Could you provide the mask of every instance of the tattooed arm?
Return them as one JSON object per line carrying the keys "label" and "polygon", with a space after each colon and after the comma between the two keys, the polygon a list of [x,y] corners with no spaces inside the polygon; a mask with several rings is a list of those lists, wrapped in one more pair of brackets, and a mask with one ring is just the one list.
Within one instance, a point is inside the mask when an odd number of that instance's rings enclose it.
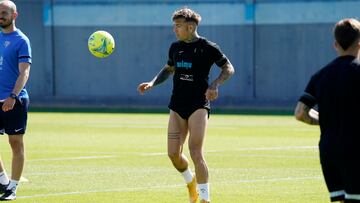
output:
{"label": "tattooed arm", "polygon": [[148,82],[141,83],[137,88],[140,94],[144,94],[144,92],[157,85],[165,81],[170,75],[174,73],[175,69],[174,66],[165,65],[158,74],[154,77],[152,81]]}
{"label": "tattooed arm", "polygon": [[295,115],[296,119],[305,123],[312,125],[318,125],[319,123],[319,121],[318,112],[313,109],[311,109],[306,105],[303,102],[299,101],[295,109]]}
{"label": "tattooed arm", "polygon": [[211,100],[215,100],[218,96],[218,86],[222,84],[233,75],[235,71],[234,68],[230,62],[228,60],[228,62],[224,64],[221,68],[222,69],[219,76],[210,84],[206,92],[206,98],[211,101]]}

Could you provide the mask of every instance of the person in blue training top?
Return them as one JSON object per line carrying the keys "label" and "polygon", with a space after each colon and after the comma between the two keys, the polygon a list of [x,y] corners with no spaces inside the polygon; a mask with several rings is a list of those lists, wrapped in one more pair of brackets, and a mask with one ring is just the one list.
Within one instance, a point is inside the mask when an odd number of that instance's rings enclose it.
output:
{"label": "person in blue training top", "polygon": [[16,28],[15,23],[18,13],[15,5],[12,1],[6,0],[0,2],[0,24],[1,28],[0,37],[0,134],[7,133],[12,152],[11,180],[9,180],[2,162],[0,158],[0,192],[2,195],[0,201],[12,200],[16,199],[16,194],[17,186],[23,170],[25,159],[23,136],[25,134],[27,121],[27,113],[29,101],[29,97],[25,87],[27,81],[29,76],[31,62],[31,48],[29,40],[26,35]]}

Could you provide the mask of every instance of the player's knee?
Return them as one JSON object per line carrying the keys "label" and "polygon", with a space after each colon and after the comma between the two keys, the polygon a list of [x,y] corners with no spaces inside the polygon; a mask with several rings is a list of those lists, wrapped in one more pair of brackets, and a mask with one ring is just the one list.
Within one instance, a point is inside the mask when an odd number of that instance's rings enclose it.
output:
{"label": "player's knee", "polygon": [[190,155],[193,161],[195,162],[203,160],[203,154],[201,149],[190,149]]}
{"label": "player's knee", "polygon": [[9,142],[10,145],[14,154],[24,154],[24,146],[22,140],[14,139],[10,139]]}
{"label": "player's knee", "polygon": [[168,156],[169,158],[172,162],[176,162],[176,161],[180,160],[180,154],[176,152],[168,152]]}

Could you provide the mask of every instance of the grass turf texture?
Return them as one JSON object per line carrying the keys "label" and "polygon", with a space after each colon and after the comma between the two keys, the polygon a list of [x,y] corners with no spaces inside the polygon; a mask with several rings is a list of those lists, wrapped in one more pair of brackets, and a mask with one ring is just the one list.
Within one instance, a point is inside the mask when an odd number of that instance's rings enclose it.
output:
{"label": "grass turf texture", "polygon": [[[179,203],[188,202],[187,191],[181,175],[175,170],[167,157],[166,148],[166,133],[168,114],[114,113],[63,113],[31,112],[29,115],[28,130],[25,136],[27,160],[23,176],[30,180],[19,185],[17,202],[86,202]],[[319,137],[319,127],[310,126],[297,122],[292,116],[260,115],[229,115],[211,114],[205,144],[205,153],[210,172],[212,202],[226,203],[235,202],[328,202],[328,194],[322,176],[318,156],[317,144]],[[10,151],[6,136],[0,136],[0,152],[8,171],[10,171]],[[187,145],[184,153],[188,154]]]}

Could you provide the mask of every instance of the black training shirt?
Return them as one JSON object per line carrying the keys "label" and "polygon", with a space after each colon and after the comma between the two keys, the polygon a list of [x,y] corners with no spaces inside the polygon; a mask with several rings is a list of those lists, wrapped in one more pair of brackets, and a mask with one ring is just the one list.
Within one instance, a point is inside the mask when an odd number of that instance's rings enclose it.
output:
{"label": "black training shirt", "polygon": [[172,43],[172,44],[169,50],[169,56],[167,64],[175,67],[175,71],[173,79],[173,88],[171,100],[170,104],[183,106],[192,105],[202,105],[202,103],[206,102],[205,93],[208,86],[209,73],[212,65],[215,64],[220,67],[224,65],[228,60],[216,44],[204,38],[201,38],[195,42],[187,43],[179,41]]}
{"label": "black training shirt", "polygon": [[360,150],[360,68],[360,61],[353,56],[340,56],[316,73],[312,77],[305,90],[304,94],[299,100],[311,108],[318,104],[320,131],[321,129],[320,150],[329,151],[339,150],[346,152],[347,156],[355,150]]}

